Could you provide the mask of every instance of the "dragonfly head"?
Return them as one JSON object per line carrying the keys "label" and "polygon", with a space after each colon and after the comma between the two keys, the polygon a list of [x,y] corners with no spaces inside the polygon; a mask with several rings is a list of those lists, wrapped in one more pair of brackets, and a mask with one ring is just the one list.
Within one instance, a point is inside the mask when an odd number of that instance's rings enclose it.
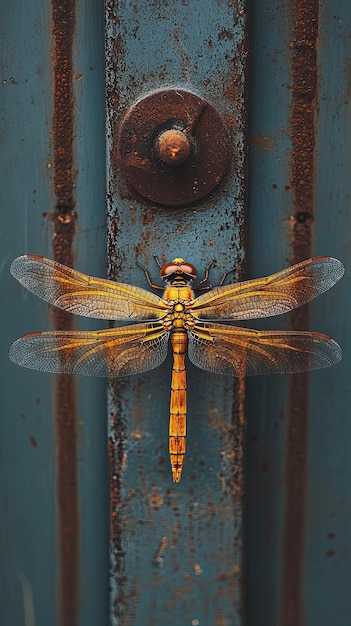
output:
{"label": "dragonfly head", "polygon": [[197,271],[195,266],[185,261],[181,258],[176,258],[171,262],[163,265],[160,271],[161,280],[165,282],[170,282],[177,278],[183,278],[187,282],[196,280],[197,275]]}

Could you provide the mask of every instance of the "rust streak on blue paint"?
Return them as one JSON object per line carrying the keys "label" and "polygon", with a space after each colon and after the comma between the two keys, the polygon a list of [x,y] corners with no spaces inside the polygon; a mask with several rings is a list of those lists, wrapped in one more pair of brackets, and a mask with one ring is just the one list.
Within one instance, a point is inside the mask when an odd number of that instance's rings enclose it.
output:
{"label": "rust streak on blue paint", "polygon": [[[312,229],[314,208],[315,122],[317,94],[317,42],[319,9],[317,0],[295,0],[293,4],[293,16],[294,30],[292,46],[292,108],[290,128],[292,144],[291,175],[291,184],[294,200],[293,228],[291,235],[291,262],[296,263],[311,256]],[[286,472],[286,514],[283,541],[283,601],[282,605],[284,626],[304,626],[303,578],[303,566],[305,555],[305,535],[306,511],[308,424],[309,394],[309,377],[307,373],[291,375],[289,389],[288,428]],[[309,326],[309,309],[307,305],[290,313],[290,325],[293,330],[306,330]]]}
{"label": "rust streak on blue paint", "polygon": [[[54,94],[52,136],[54,160],[53,184],[56,197],[56,205],[53,217],[54,232],[53,241],[53,252],[56,260],[69,266],[73,266],[73,243],[75,234],[74,183],[75,175],[73,149],[74,129],[73,58],[73,46],[76,20],[75,3],[70,0],[52,0],[53,46],[53,72]],[[76,626],[78,622],[79,596],[79,529],[78,480],[77,437],[76,412],[76,391],[74,377],[59,375],[56,378],[55,399],[55,413],[57,448],[57,504],[58,512],[59,586],[58,594],[59,612],[59,622],[61,626]],[[73,317],[56,308],[53,312],[54,327],[58,330],[70,330],[73,325]]]}

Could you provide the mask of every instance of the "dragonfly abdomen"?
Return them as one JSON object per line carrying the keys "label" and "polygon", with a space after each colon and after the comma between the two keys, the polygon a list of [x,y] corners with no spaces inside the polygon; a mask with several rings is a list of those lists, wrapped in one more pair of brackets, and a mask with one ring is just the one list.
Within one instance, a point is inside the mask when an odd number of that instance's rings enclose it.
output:
{"label": "dragonfly abdomen", "polygon": [[185,355],[187,347],[187,332],[183,329],[171,331],[171,342],[173,354],[173,359],[170,406],[169,443],[169,448],[173,479],[174,482],[179,482],[181,478],[182,467],[183,463],[186,446],[185,442],[186,430],[186,382]]}

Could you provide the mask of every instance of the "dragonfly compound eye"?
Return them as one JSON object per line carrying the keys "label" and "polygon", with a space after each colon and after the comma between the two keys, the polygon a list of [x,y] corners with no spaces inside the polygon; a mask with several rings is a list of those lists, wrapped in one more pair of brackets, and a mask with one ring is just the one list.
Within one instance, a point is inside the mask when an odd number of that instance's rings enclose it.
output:
{"label": "dragonfly compound eye", "polygon": [[161,280],[165,281],[170,280],[172,277],[185,275],[189,280],[194,280],[197,275],[197,271],[195,267],[191,264],[186,262],[182,259],[174,259],[173,262],[168,263],[163,266],[160,271]]}
{"label": "dragonfly compound eye", "polygon": [[192,280],[195,280],[197,276],[197,271],[194,265],[193,265],[189,263],[182,263],[180,266],[182,272],[188,276],[190,276]]}

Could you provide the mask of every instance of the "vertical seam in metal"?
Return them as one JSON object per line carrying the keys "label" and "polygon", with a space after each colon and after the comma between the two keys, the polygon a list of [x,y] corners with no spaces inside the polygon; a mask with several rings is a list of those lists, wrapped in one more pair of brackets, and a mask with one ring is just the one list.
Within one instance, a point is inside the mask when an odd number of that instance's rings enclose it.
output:
{"label": "vertical seam in metal", "polygon": [[[295,0],[293,4],[293,33],[291,74],[292,72],[292,108],[290,126],[292,145],[291,172],[291,184],[294,200],[294,212],[292,221],[291,244],[291,262],[296,263],[311,256],[314,203],[315,159],[315,125],[318,83],[317,58],[317,45],[319,6],[318,0]],[[286,513],[283,540],[283,595],[282,604],[284,626],[300,626],[304,625],[303,570],[305,551],[308,430],[309,393],[309,375],[305,373],[291,376],[289,383],[289,395],[286,469]],[[307,330],[309,325],[309,309],[307,305],[290,313],[290,328],[296,330]]]}
{"label": "vertical seam in metal", "polygon": [[[53,46],[53,113],[52,136],[54,160],[53,182],[56,199],[56,205],[53,216],[54,233],[53,238],[53,252],[56,260],[73,267],[73,243],[75,234],[74,185],[75,177],[73,148],[74,134],[73,54],[73,49],[76,21],[76,11],[75,2],[71,0],[52,0]],[[77,410],[76,389],[74,377],[63,375],[56,375],[54,402],[57,454],[57,487],[59,574],[58,602],[59,606],[59,623],[63,626],[77,626],[79,617],[79,520],[77,431],[76,416]],[[71,330],[73,326],[73,316],[56,308],[53,312],[53,321],[55,330]]]}

